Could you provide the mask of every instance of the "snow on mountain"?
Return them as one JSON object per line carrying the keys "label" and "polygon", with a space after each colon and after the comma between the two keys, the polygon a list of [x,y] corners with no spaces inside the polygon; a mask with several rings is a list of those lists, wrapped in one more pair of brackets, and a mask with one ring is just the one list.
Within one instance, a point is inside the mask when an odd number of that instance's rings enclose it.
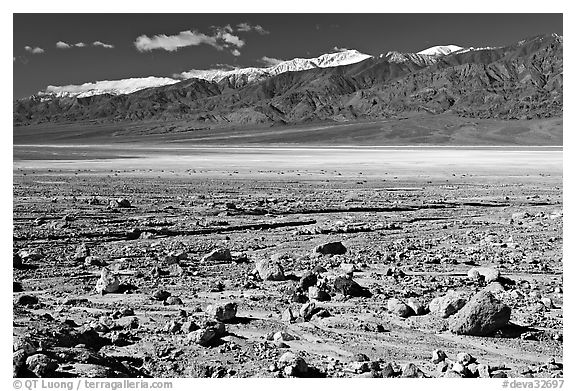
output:
{"label": "snow on mountain", "polygon": [[315,68],[326,68],[352,64],[373,57],[355,50],[346,50],[335,53],[328,53],[315,58],[295,58],[291,60],[284,61],[276,65],[265,68],[257,68],[253,67],[228,70],[220,70],[216,69],[208,70],[192,70],[176,75],[174,75],[185,79],[190,78],[199,78],[215,82],[219,82],[227,78],[238,88],[237,82],[241,81],[244,85],[256,81],[290,71],[300,71]]}
{"label": "snow on mountain", "polygon": [[463,49],[462,47],[454,45],[447,45],[443,46],[435,46],[421,51],[416,54],[421,54],[431,56],[444,56],[449,54]]}
{"label": "snow on mountain", "polygon": [[391,51],[379,57],[384,57],[388,62],[393,63],[403,63],[409,61],[411,61],[421,66],[426,66],[431,65],[437,62],[438,56],[434,56],[422,54],[412,53],[403,53],[395,51]]}
{"label": "snow on mountain", "polygon": [[144,89],[178,83],[181,80],[163,77],[151,77],[142,78],[133,78],[107,81],[109,80],[86,83],[79,85],[54,86],[49,85],[45,91],[37,93],[41,97],[53,96],[58,97],[76,97],[80,98],[85,97],[104,94],[119,95],[132,93]]}
{"label": "snow on mountain", "polygon": [[284,72],[305,70],[318,67],[323,68],[351,64],[362,61],[373,56],[361,53],[356,50],[346,50],[335,53],[324,54],[316,58],[307,59],[303,58],[297,58],[282,62],[276,65],[265,68],[250,67],[244,68],[236,68],[229,70],[218,69],[200,70],[192,70],[176,74],[173,78],[161,77],[134,78],[108,81],[101,81],[86,83],[80,85],[50,86],[36,95],[42,99],[50,99],[54,97],[85,97],[104,94],[119,95],[132,93],[146,88],[163,86],[177,83],[184,79],[197,78],[215,82],[219,82],[225,79],[235,88],[243,86]]}

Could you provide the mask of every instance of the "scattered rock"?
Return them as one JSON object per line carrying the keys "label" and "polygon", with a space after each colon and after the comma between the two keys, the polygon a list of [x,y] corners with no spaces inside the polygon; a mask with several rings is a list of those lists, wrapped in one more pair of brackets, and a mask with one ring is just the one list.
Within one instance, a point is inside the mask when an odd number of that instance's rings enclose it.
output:
{"label": "scattered rock", "polygon": [[390,298],[387,303],[387,307],[388,311],[400,317],[406,318],[412,315],[413,314],[413,310],[401,300],[394,298]]}
{"label": "scattered rock", "polygon": [[13,256],[13,268],[17,268],[18,269],[23,267],[23,265],[22,258],[16,253],[14,253]]}
{"label": "scattered rock", "polygon": [[228,321],[233,319],[236,317],[237,309],[237,303],[233,302],[227,302],[229,303],[217,304],[212,304],[207,307],[206,312],[209,315],[213,317],[219,321]]}
{"label": "scattered rock", "polygon": [[220,248],[212,251],[204,256],[200,261],[204,263],[209,262],[231,262],[232,260],[232,256],[230,250],[225,248]]}
{"label": "scattered rock", "polygon": [[463,352],[457,354],[457,362],[463,365],[467,365],[475,361],[475,360],[470,354]]}
{"label": "scattered rock", "polygon": [[38,377],[51,377],[54,373],[58,367],[58,363],[44,354],[39,353],[30,356],[26,359],[26,363],[27,369],[33,373]]}
{"label": "scattered rock", "polygon": [[407,363],[402,369],[402,372],[401,377],[404,378],[425,378],[426,376],[415,364],[411,363]]}
{"label": "scattered rock", "polygon": [[290,377],[301,377],[306,376],[309,368],[307,364],[303,358],[298,355],[291,352],[285,352],[279,359],[277,363],[277,367],[282,370],[285,376]]}
{"label": "scattered rock", "polygon": [[86,244],[84,243],[83,243],[77,247],[74,255],[73,260],[77,261],[82,262],[86,259],[86,257],[90,256],[90,251]]}
{"label": "scattered rock", "polygon": [[463,293],[455,292],[456,291],[451,291],[443,296],[438,297],[432,300],[428,305],[429,309],[432,314],[443,318],[447,318],[461,309],[466,303],[466,299]]}
{"label": "scattered rock", "polygon": [[316,286],[312,286],[308,288],[308,298],[311,300],[322,301],[326,301],[330,300],[330,295],[324,290]]}
{"label": "scattered rock", "polygon": [[511,311],[510,307],[502,304],[494,297],[492,293],[485,291],[481,291],[474,295],[471,299],[450,321],[449,326],[451,332],[458,334],[482,336],[487,336],[506,325],[510,319]]}
{"label": "scattered rock", "polygon": [[424,315],[426,312],[426,307],[419,299],[412,297],[411,296],[406,303],[412,310],[415,315]]}
{"label": "scattered rock", "polygon": [[151,297],[153,299],[159,301],[164,301],[168,299],[171,295],[171,293],[165,290],[159,289],[155,291],[154,291]]}
{"label": "scattered rock", "polygon": [[280,262],[272,260],[265,259],[259,261],[256,265],[256,269],[261,279],[265,281],[283,281],[285,278],[284,271]]}
{"label": "scattered rock", "polygon": [[101,271],[101,275],[100,279],[96,282],[96,292],[102,295],[109,293],[114,293],[118,291],[120,286],[120,283],[118,279],[107,267],[103,267]]}
{"label": "scattered rock", "polygon": [[39,303],[39,299],[35,296],[33,295],[23,294],[18,297],[16,301],[16,304],[20,305],[25,306],[35,305]]}
{"label": "scattered rock", "polygon": [[310,302],[302,305],[299,312],[300,316],[305,320],[309,320],[312,316],[316,308],[316,306],[314,302]]}
{"label": "scattered rock", "polygon": [[165,299],[164,304],[167,305],[183,305],[183,302],[179,297],[175,296],[169,296],[169,297]]}
{"label": "scattered rock", "polygon": [[347,296],[358,297],[369,297],[371,292],[364,288],[354,281],[351,277],[347,276],[338,276],[334,281],[334,290]]}
{"label": "scattered rock", "polygon": [[307,291],[309,287],[316,285],[317,281],[317,275],[314,273],[309,271],[304,274],[300,279],[299,284],[301,290],[306,291]]}
{"label": "scattered rock", "polygon": [[315,249],[315,252],[318,253],[325,255],[341,255],[345,254],[347,250],[346,248],[341,242],[337,241],[338,242],[332,242],[317,246]]}
{"label": "scattered rock", "polygon": [[296,318],[293,313],[291,308],[289,307],[283,311],[282,316],[281,318],[283,322],[289,322],[289,323],[295,320]]}
{"label": "scattered rock", "polygon": [[437,349],[432,352],[432,363],[437,364],[442,362],[446,360],[447,356],[445,352],[441,350]]}
{"label": "scattered rock", "polygon": [[497,269],[488,267],[477,267],[471,268],[468,272],[468,277],[474,280],[483,279],[487,283],[498,281],[500,278],[500,273]]}
{"label": "scattered rock", "polygon": [[273,340],[276,341],[291,341],[297,339],[292,335],[283,331],[277,331],[273,336]]}

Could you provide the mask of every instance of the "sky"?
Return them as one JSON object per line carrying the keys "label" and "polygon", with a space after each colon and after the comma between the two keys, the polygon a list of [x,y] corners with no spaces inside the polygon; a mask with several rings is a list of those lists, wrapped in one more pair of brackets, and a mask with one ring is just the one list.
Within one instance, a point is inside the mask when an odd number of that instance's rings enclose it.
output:
{"label": "sky", "polygon": [[16,14],[13,19],[13,99],[25,97],[45,89],[49,85],[58,86],[99,81],[151,76],[170,77],[194,69],[206,69],[271,65],[278,61],[301,57],[309,58],[344,48],[355,49],[367,54],[376,55],[390,51],[415,52],[437,45],[453,44],[464,47],[502,46],[536,35],[550,33],[563,34],[562,14],[297,14],[36,14]]}

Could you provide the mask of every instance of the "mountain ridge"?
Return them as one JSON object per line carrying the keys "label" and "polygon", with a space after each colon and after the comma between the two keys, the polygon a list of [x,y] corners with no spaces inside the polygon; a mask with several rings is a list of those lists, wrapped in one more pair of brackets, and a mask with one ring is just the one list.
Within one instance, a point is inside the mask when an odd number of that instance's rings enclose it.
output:
{"label": "mountain ridge", "polygon": [[286,72],[237,87],[226,81],[215,82],[199,79],[190,79],[169,85],[141,90],[127,95],[98,95],[82,98],[64,97],[45,102],[35,98],[14,102],[14,125],[21,125],[45,122],[80,121],[94,120],[107,122],[132,121],[154,118],[169,121],[188,121],[199,126],[230,126],[256,124],[293,124],[314,121],[350,121],[365,118],[386,118],[408,112],[453,113],[466,117],[516,119],[523,118],[543,118],[562,115],[562,59],[563,39],[556,34],[529,38],[505,47],[455,51],[427,63],[416,61],[408,56],[405,61],[393,61],[385,56],[367,58],[361,61],[345,65]]}

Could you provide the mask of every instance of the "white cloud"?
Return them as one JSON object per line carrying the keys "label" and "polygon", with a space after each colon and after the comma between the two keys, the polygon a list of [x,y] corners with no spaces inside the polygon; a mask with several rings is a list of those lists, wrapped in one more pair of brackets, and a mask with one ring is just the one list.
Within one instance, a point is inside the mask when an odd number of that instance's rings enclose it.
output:
{"label": "white cloud", "polygon": [[25,46],[24,49],[30,53],[33,54],[41,54],[45,52],[45,50],[39,47],[35,47],[33,48],[29,46]]}
{"label": "white cloud", "polygon": [[71,47],[68,43],[62,41],[58,41],[56,44],[56,48],[63,49],[67,49]]}
{"label": "white cloud", "polygon": [[79,42],[75,44],[69,44],[65,42],[61,41],[59,41],[56,43],[56,47],[59,49],[68,49],[74,47],[82,48],[87,46],[85,43],[81,42]]}
{"label": "white cloud", "polygon": [[280,59],[264,56],[257,61],[269,67],[277,65],[285,60]]}
{"label": "white cloud", "polygon": [[107,44],[100,41],[95,41],[91,44],[94,46],[106,48],[106,49],[110,49],[114,48],[114,45],[110,44]]}
{"label": "white cloud", "polygon": [[342,52],[349,50],[348,48],[342,48],[335,46],[333,47],[333,51]]}
{"label": "white cloud", "polygon": [[221,50],[222,46],[218,44],[216,38],[208,36],[205,34],[190,30],[186,31],[183,31],[176,35],[168,36],[164,34],[151,36],[143,35],[139,36],[134,43],[137,49],[142,52],[160,49],[168,51],[176,51],[180,48],[191,46],[197,46],[201,44],[207,44]]}
{"label": "white cloud", "polygon": [[229,33],[226,32],[222,34],[218,34],[218,38],[221,39],[228,44],[235,46],[239,48],[243,47],[245,45],[245,41],[244,41],[238,37]]}
{"label": "white cloud", "polygon": [[262,35],[269,34],[269,31],[265,30],[262,26],[258,25],[250,25],[250,24],[246,22],[242,22],[237,25],[237,31],[242,32],[247,32],[254,31]]}
{"label": "white cloud", "polygon": [[134,43],[135,47],[141,52],[145,52],[155,50],[165,50],[171,52],[176,51],[181,48],[191,46],[197,46],[203,44],[209,45],[219,50],[229,49],[233,55],[240,55],[238,49],[244,46],[245,42],[237,36],[232,34],[232,28],[229,24],[223,27],[214,27],[215,31],[213,35],[209,35],[195,31],[187,30],[174,35],[168,35],[162,34],[149,37],[146,35],[142,35],[137,38]]}

